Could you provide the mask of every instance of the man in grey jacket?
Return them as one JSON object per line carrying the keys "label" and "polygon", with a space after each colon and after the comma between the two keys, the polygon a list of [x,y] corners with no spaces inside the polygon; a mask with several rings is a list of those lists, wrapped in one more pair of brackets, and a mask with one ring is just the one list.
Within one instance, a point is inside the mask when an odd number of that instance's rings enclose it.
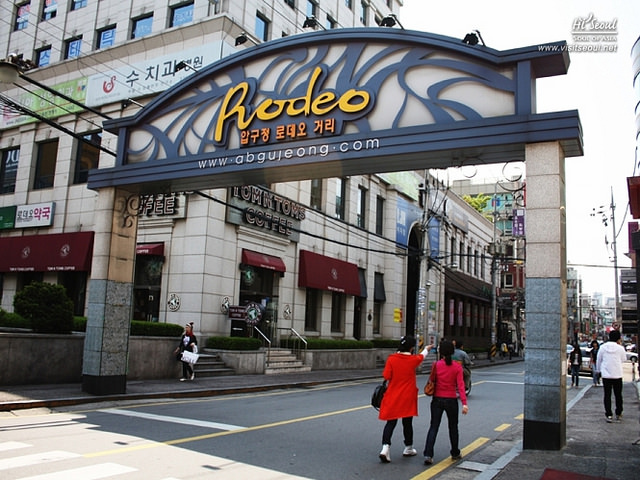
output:
{"label": "man in grey jacket", "polygon": [[606,420],[609,424],[613,421],[612,416],[611,393],[613,389],[615,400],[615,407],[616,421],[620,422],[623,410],[622,388],[623,384],[623,369],[622,365],[626,358],[626,353],[620,342],[621,335],[619,330],[610,330],[608,341],[601,346],[598,353],[596,363],[596,370],[600,372],[604,388],[604,403]]}

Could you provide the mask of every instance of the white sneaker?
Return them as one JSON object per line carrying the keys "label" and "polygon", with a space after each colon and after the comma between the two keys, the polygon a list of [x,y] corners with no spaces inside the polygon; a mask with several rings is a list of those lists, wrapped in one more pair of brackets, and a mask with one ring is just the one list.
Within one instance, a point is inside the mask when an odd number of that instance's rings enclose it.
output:
{"label": "white sneaker", "polygon": [[417,455],[417,451],[412,447],[414,446],[405,446],[403,453],[403,456],[406,457],[413,456]]}
{"label": "white sneaker", "polygon": [[193,372],[190,377],[190,380],[193,381],[195,377],[195,375]]}
{"label": "white sneaker", "polygon": [[384,444],[381,451],[379,455],[380,460],[384,463],[389,463],[391,462],[390,455],[390,445],[386,444]]}

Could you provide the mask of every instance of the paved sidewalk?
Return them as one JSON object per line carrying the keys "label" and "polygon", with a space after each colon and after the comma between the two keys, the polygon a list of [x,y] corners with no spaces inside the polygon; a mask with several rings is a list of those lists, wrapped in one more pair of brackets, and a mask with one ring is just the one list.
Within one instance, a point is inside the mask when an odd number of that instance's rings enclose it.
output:
{"label": "paved sidewalk", "polygon": [[[559,451],[522,450],[522,422],[517,421],[494,441],[465,455],[462,461],[431,478],[453,480],[513,480],[593,480],[597,479],[634,480],[640,477],[640,445],[633,444],[640,436],[640,403],[638,399],[640,392],[640,383],[631,381],[630,364],[625,366],[629,373],[624,384],[624,413],[622,423],[605,423],[602,402],[602,387],[592,387],[589,378],[583,377],[582,387],[575,398],[568,405],[566,438],[567,446]],[[99,396],[89,395],[81,391],[81,384],[35,385],[0,387],[0,418],[29,413],[25,409],[46,408],[112,401],[209,396],[309,386],[360,379],[381,378],[381,369],[366,370],[334,370],[276,375],[241,375],[199,378],[192,382],[180,382],[176,380],[128,381],[126,394]],[[508,359],[497,359],[495,363],[484,361],[475,361],[475,369],[508,362]],[[512,361],[522,361],[518,357]],[[422,371],[429,369],[427,364]]]}

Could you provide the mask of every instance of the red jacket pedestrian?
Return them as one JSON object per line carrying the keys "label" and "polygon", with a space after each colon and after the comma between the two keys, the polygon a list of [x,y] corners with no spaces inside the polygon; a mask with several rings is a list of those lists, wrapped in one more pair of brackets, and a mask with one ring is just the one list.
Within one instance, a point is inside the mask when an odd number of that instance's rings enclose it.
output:
{"label": "red jacket pedestrian", "polygon": [[433,345],[429,345],[418,355],[413,354],[415,346],[415,338],[411,336],[406,336],[401,339],[398,351],[387,358],[383,372],[383,378],[389,383],[380,407],[379,419],[387,422],[383,431],[383,448],[379,455],[382,462],[386,463],[390,462],[390,452],[391,438],[398,420],[402,418],[405,449],[402,456],[413,456],[417,454],[413,446],[413,432],[412,421],[413,417],[418,415],[418,388],[416,382],[416,369],[421,364]]}

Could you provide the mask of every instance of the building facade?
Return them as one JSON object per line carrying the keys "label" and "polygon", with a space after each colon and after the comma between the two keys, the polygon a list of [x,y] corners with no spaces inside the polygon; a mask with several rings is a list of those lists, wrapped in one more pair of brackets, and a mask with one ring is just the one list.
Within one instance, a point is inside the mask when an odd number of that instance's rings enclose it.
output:
{"label": "building facade", "polygon": [[[486,250],[491,241],[491,224],[454,194],[431,189],[426,206],[420,202],[420,184],[434,182],[426,172],[402,172],[281,182],[276,177],[264,183],[197,191],[154,191],[130,198],[121,208],[124,216],[137,217],[138,225],[132,319],[182,324],[191,321],[200,335],[255,335],[254,325],[270,340],[294,330],[307,337],[362,339],[391,338],[421,331],[463,339],[468,346],[486,346],[491,332],[490,264]],[[2,231],[1,308],[11,311],[14,294],[31,281],[63,283],[74,302],[75,315],[86,315],[92,262],[96,261],[93,240],[98,194],[86,187],[90,169],[113,165],[117,136],[102,129],[102,120],[132,115],[164,91],[200,69],[235,52],[279,37],[305,34],[304,23],[313,18],[325,29],[380,25],[388,13],[398,13],[401,1],[238,1],[136,2],[31,0],[1,7],[12,20],[0,32],[5,58],[12,57],[25,71],[14,84],[2,86],[3,117],[0,126]],[[81,104],[54,95],[40,85],[48,86]],[[16,107],[12,100],[40,116],[40,121]],[[430,261],[423,262],[427,234]]]}
{"label": "building facade", "polygon": [[525,343],[526,335],[525,301],[526,249],[525,210],[526,186],[524,179],[498,179],[494,182],[473,182],[467,179],[454,181],[452,188],[459,195],[480,198],[486,201],[481,213],[493,223],[493,231],[488,254],[491,269],[495,276],[491,280],[495,294],[495,304],[496,340],[498,344],[513,344],[516,351]]}

